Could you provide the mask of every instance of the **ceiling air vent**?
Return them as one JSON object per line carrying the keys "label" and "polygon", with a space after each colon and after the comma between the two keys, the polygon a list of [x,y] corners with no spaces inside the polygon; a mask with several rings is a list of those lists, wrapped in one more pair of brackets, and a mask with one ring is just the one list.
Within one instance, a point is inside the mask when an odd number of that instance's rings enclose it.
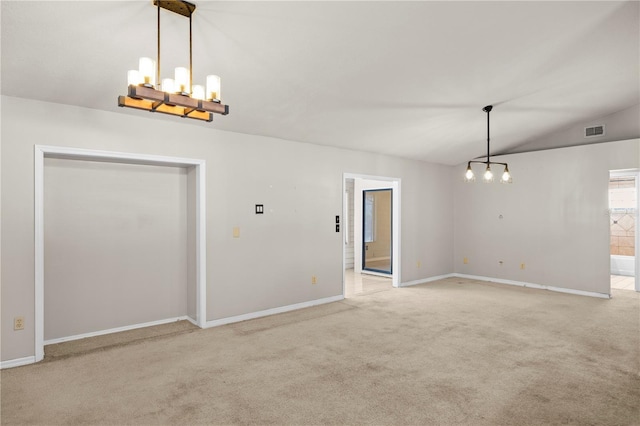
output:
{"label": "ceiling air vent", "polygon": [[585,129],[584,137],[586,138],[602,136],[604,135],[604,131],[605,129],[604,125],[597,125],[599,126],[587,127]]}

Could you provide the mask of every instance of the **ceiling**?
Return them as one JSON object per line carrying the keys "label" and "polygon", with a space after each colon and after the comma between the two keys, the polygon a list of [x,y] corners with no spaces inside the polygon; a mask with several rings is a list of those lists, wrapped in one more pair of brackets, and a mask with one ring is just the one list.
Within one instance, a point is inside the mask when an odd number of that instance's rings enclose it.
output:
{"label": "ceiling", "polygon": [[[230,114],[208,123],[117,107],[117,96],[126,94],[126,70],[136,68],[139,56],[156,56],[156,10],[151,1],[1,1],[2,94],[179,122],[184,124],[393,155],[452,165],[483,155],[486,148],[486,116],[481,107],[494,104],[491,120],[492,151],[504,151],[583,121],[602,117],[638,104],[640,95],[640,3],[636,1],[531,2],[433,1],[392,2],[364,1],[341,2],[199,1],[193,17],[194,83],[204,84],[207,73],[222,76],[222,98],[230,107]],[[162,11],[162,75],[171,77],[173,66],[188,66],[188,19]]]}

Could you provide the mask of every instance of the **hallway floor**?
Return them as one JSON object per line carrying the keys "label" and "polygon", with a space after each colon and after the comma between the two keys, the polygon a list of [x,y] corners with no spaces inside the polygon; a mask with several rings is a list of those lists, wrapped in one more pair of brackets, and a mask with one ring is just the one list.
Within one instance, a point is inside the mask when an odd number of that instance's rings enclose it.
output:
{"label": "hallway floor", "polygon": [[631,276],[611,275],[611,288],[614,289],[631,290],[635,290],[635,277]]}
{"label": "hallway floor", "polygon": [[353,269],[347,269],[345,272],[345,297],[347,298],[362,295],[375,293],[381,291],[385,291],[393,289],[391,277],[386,277],[364,274],[356,274]]}

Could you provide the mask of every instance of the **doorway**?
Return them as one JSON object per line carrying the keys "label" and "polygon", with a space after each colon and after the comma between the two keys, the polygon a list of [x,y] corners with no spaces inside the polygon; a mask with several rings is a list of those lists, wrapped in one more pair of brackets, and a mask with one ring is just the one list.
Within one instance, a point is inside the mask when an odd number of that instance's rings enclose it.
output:
{"label": "doorway", "polygon": [[636,291],[640,291],[638,260],[638,226],[639,221],[638,214],[638,204],[640,200],[638,181],[639,177],[638,171],[610,171],[609,189],[610,235],[610,259],[611,289]]}
{"label": "doorway", "polygon": [[[400,216],[401,182],[400,178],[373,176],[347,173],[343,174],[343,220],[343,295],[346,297],[391,289],[399,286],[401,266],[400,259]],[[388,190],[390,207],[389,220],[391,224],[389,232],[390,236],[389,254],[385,256],[379,255],[375,257],[387,257],[388,270],[376,265],[369,269],[363,262],[367,250],[362,243],[364,236],[364,191]],[[373,262],[383,260],[378,258]]]}

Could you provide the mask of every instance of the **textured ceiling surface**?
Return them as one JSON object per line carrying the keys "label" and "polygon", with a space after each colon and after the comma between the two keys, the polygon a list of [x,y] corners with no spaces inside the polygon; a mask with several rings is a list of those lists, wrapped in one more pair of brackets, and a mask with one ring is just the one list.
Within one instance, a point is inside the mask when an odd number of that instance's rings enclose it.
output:
{"label": "textured ceiling surface", "polygon": [[[640,93],[640,2],[569,2],[434,2],[345,2],[195,1],[197,8],[193,16],[194,82],[203,84],[207,73],[222,76],[222,98],[230,107],[230,116],[215,116],[212,124],[154,114],[154,119],[176,120],[186,124],[393,155],[452,165],[483,154],[486,147],[486,116],[481,107],[492,103],[491,136],[493,152],[509,149],[579,122],[607,115],[638,104]],[[150,117],[148,112],[117,108],[116,96],[126,94],[126,70],[136,68],[139,56],[156,56],[156,10],[151,1],[1,1],[2,94]],[[171,77],[174,66],[188,66],[188,19],[162,11],[162,77]]]}

